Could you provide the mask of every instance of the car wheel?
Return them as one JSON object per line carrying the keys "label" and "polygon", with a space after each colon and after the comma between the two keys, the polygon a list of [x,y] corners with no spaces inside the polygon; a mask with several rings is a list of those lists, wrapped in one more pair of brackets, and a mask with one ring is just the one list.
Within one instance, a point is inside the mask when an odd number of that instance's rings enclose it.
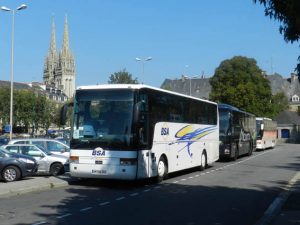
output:
{"label": "car wheel", "polygon": [[50,174],[54,176],[60,175],[64,173],[64,168],[62,164],[60,163],[55,163],[51,165],[50,170]]}
{"label": "car wheel", "polygon": [[2,173],[2,176],[5,181],[6,182],[10,182],[15,181],[20,179],[21,175],[20,169],[15,166],[9,166],[5,168],[4,169]]}

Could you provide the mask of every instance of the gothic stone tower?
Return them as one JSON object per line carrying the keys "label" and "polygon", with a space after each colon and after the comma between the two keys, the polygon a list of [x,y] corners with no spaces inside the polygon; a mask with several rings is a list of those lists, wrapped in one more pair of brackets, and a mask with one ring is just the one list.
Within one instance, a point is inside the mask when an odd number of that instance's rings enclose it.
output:
{"label": "gothic stone tower", "polygon": [[65,17],[64,30],[62,48],[58,55],[56,48],[55,31],[54,20],[52,23],[52,29],[50,47],[48,54],[45,60],[44,69],[44,83],[51,86],[62,90],[69,98],[73,97],[75,89],[75,64],[74,57],[69,47],[69,38],[67,17]]}

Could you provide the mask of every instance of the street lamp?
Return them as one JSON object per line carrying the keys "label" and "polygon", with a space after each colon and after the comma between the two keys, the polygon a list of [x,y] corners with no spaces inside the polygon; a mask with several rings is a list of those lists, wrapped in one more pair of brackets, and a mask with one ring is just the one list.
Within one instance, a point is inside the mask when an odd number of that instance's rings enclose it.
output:
{"label": "street lamp", "polygon": [[14,21],[15,11],[18,10],[18,11],[21,10],[25,9],[28,7],[24,4],[20,5],[20,6],[13,10],[7,7],[3,6],[2,5],[1,10],[5,11],[9,11],[12,12],[12,33],[11,50],[11,85],[10,102],[10,140],[12,139],[13,121],[13,87],[14,69]]}
{"label": "street lamp", "polygon": [[143,59],[140,58],[136,58],[136,61],[141,61],[142,63],[142,77],[144,77],[144,65],[146,61],[148,61],[152,60],[152,57],[148,57]]}
{"label": "street lamp", "polygon": [[199,77],[200,76],[195,76],[191,77],[184,75],[183,76],[184,79],[189,79],[189,94],[191,97],[191,80]]}

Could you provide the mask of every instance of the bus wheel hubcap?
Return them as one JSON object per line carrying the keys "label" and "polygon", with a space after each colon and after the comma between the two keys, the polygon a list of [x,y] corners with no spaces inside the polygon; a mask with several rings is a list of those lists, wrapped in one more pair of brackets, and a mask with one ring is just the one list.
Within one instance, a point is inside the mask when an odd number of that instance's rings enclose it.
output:
{"label": "bus wheel hubcap", "polygon": [[165,166],[163,161],[160,161],[158,165],[158,174],[161,178],[164,174],[165,170]]}

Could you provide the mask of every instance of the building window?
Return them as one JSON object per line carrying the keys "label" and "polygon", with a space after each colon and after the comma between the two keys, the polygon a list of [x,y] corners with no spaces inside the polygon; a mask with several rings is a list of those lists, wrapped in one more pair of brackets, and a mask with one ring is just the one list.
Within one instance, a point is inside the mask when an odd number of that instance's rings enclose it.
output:
{"label": "building window", "polygon": [[295,95],[293,95],[292,98],[292,102],[299,102],[299,96]]}

